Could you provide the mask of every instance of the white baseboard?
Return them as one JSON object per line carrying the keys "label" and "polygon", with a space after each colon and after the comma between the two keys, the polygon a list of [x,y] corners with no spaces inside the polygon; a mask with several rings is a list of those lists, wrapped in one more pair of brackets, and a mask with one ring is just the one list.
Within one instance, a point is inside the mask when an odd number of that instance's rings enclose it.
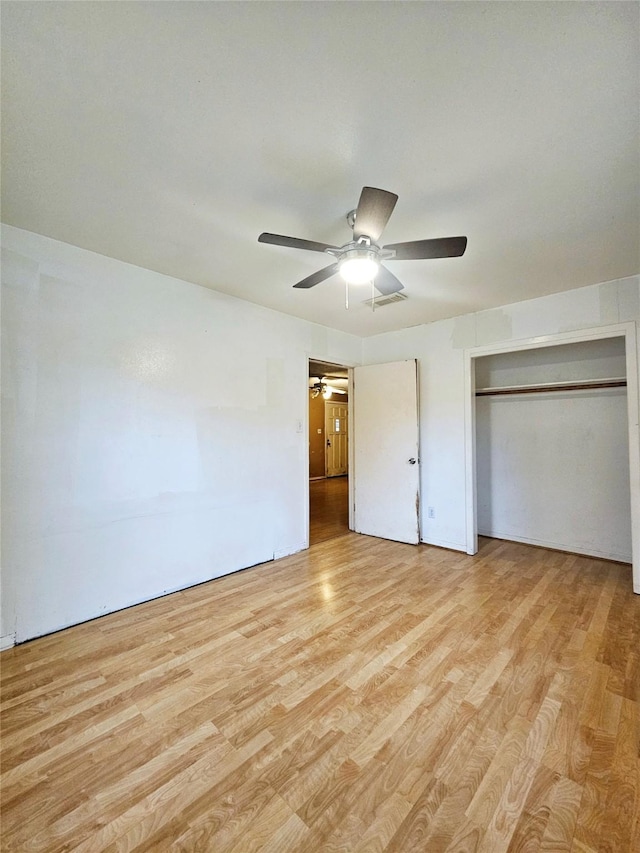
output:
{"label": "white baseboard", "polygon": [[15,634],[11,634],[0,637],[0,651],[6,650],[15,646]]}
{"label": "white baseboard", "polygon": [[613,552],[604,552],[597,549],[585,549],[585,547],[580,545],[553,542],[527,537],[516,536],[509,533],[496,532],[479,531],[477,535],[500,540],[518,542],[524,544],[528,544],[553,550],[566,552],[594,558],[602,559],[632,564],[632,555]]}
{"label": "white baseboard", "polygon": [[421,538],[420,543],[424,544],[456,551],[465,552],[466,550],[466,546],[460,543],[432,538]]}
{"label": "white baseboard", "polygon": [[289,556],[304,550],[308,549],[308,543],[299,543],[294,545],[293,545],[274,551],[274,560],[280,559],[284,557]]}

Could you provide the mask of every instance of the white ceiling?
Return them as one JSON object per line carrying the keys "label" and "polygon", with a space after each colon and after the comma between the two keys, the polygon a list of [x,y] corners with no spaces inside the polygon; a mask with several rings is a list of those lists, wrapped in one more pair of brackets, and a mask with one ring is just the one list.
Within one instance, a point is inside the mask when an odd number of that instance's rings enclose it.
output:
{"label": "white ceiling", "polygon": [[[638,2],[117,2],[2,2],[3,140],[2,218],[5,222],[338,329],[365,336],[634,274],[640,270],[639,67]],[[353,289],[345,311],[344,286],[337,277],[306,291],[291,289],[295,282],[332,261],[318,254],[257,243],[262,230],[340,245],[351,239],[344,215],[356,205],[363,184],[395,191],[400,197],[382,243],[466,234],[469,246],[463,258],[388,263],[405,285],[408,301],[372,311],[362,304],[371,292]]]}

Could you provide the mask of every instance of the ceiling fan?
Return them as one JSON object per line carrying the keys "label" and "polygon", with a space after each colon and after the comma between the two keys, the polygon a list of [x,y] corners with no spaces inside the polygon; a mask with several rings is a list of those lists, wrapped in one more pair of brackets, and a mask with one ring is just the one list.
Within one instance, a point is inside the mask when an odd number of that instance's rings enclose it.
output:
{"label": "ceiling fan", "polygon": [[322,394],[325,399],[329,399],[333,393],[342,394],[347,394],[348,378],[324,376],[322,377],[311,376],[309,379],[309,388],[314,398]]}
{"label": "ceiling fan", "polygon": [[386,267],[382,266],[381,261],[443,258],[463,256],[468,240],[465,236],[420,240],[379,246],[378,242],[398,199],[396,194],[374,187],[363,187],[357,208],[347,215],[347,220],[353,231],[353,239],[340,247],[308,240],[263,232],[258,238],[259,242],[326,253],[336,257],[335,262],[296,283],[295,288],[310,288],[339,272],[348,284],[373,283],[378,291],[384,295],[391,294],[403,289],[402,283]]}

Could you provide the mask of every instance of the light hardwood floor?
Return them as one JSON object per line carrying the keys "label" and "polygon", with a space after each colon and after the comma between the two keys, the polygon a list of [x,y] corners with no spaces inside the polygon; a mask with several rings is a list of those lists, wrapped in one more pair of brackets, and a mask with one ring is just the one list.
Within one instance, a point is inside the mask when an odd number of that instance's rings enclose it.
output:
{"label": "light hardwood floor", "polygon": [[436,853],[440,851],[630,853],[639,849],[639,724],[640,598],[631,594],[630,567],[485,539],[476,558],[425,546],[400,545],[350,533],[304,552],[99,619],[2,653],[2,849],[6,851],[206,851],[210,853],[311,853],[315,851]]}

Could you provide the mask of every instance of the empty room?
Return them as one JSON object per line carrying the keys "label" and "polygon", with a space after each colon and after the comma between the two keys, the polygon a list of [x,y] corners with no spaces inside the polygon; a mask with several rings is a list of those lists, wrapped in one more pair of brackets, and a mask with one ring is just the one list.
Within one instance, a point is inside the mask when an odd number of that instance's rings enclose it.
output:
{"label": "empty room", "polygon": [[636,2],[239,2],[1,0],[2,88],[0,768],[0,847],[8,853],[128,851],[235,853],[634,853],[640,849],[640,5]]}

